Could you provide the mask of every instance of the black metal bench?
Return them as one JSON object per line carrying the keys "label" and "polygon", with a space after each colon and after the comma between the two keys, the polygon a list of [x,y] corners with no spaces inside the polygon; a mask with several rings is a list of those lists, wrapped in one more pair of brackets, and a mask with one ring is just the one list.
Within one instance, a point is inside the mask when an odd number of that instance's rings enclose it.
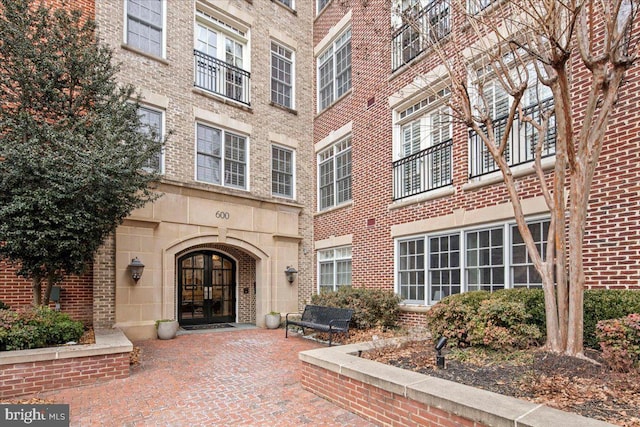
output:
{"label": "black metal bench", "polygon": [[323,332],[328,332],[329,336],[329,346],[331,346],[333,333],[345,333],[348,335],[350,321],[353,314],[353,310],[340,308],[312,305],[306,305],[303,313],[301,319],[289,319],[290,314],[300,316],[300,313],[287,313],[285,319],[285,337],[288,338],[288,326],[293,325],[301,327],[304,336],[304,329],[307,328]]}

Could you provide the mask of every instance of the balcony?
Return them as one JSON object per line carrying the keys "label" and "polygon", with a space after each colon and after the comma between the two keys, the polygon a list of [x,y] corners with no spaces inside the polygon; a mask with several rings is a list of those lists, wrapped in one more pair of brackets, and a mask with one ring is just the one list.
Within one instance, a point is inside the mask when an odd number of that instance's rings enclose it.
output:
{"label": "balcony", "polygon": [[450,139],[441,143],[423,150],[399,160],[393,163],[393,175],[394,179],[393,192],[393,199],[397,200],[426,192],[452,184],[452,140]]}
{"label": "balcony", "polygon": [[450,24],[451,20],[449,0],[434,0],[422,9],[414,12],[408,11],[403,12],[403,18],[405,24],[395,30],[392,36],[392,68],[394,71],[403,65],[407,63],[450,33]]}
{"label": "balcony", "polygon": [[[522,123],[516,115],[504,154],[508,163],[511,167],[535,161],[535,149],[537,141],[537,131],[530,122]],[[497,171],[498,167],[478,134],[471,130],[469,134],[470,164],[470,178],[479,177]],[[541,157],[545,158],[555,155],[556,139],[556,131],[555,116],[550,116],[547,133],[542,148]],[[553,98],[549,98],[537,104],[523,109],[523,115],[530,117],[534,120],[538,120],[540,114],[552,108],[554,102]],[[501,139],[506,127],[508,116],[504,116],[493,121],[494,132],[497,140]]]}
{"label": "balcony", "polygon": [[249,106],[250,104],[250,74],[249,72],[194,49],[195,73],[195,79],[194,86]]}

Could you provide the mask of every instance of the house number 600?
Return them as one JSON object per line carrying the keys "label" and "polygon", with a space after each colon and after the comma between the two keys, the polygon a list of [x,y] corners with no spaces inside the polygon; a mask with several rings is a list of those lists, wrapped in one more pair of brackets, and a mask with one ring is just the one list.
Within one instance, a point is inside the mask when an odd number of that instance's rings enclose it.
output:
{"label": "house number 600", "polygon": [[216,211],[216,215],[215,213],[216,218],[225,219],[225,220],[230,218],[230,216],[229,212],[221,211]]}

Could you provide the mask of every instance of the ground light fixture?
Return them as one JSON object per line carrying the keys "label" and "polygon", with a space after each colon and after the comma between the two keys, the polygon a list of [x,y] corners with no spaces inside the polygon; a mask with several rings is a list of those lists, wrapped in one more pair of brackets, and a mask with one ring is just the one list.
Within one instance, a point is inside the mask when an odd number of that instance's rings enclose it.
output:
{"label": "ground light fixture", "polygon": [[293,282],[295,277],[293,276],[299,272],[293,267],[287,266],[286,270],[284,271],[286,275],[287,280],[291,285]]}
{"label": "ground light fixture", "polygon": [[445,368],[445,357],[441,352],[447,342],[447,338],[445,337],[441,337],[438,341],[435,346],[435,348],[437,352],[436,360],[436,364],[438,368],[443,369]]}
{"label": "ground light fixture", "polygon": [[128,266],[131,276],[135,283],[137,284],[137,283],[141,277],[145,266],[144,265],[137,257],[135,257]]}

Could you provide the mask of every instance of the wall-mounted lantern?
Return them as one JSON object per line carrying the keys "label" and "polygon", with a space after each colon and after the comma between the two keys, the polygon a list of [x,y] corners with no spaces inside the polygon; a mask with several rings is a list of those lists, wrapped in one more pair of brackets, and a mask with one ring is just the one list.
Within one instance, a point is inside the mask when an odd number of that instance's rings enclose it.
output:
{"label": "wall-mounted lantern", "polygon": [[139,282],[138,281],[141,277],[145,266],[144,265],[137,257],[135,257],[128,266],[131,276],[135,283]]}
{"label": "wall-mounted lantern", "polygon": [[287,279],[287,281],[291,284],[292,284],[295,278],[295,276],[293,276],[299,272],[293,267],[287,266],[286,270],[284,271],[286,275]]}

